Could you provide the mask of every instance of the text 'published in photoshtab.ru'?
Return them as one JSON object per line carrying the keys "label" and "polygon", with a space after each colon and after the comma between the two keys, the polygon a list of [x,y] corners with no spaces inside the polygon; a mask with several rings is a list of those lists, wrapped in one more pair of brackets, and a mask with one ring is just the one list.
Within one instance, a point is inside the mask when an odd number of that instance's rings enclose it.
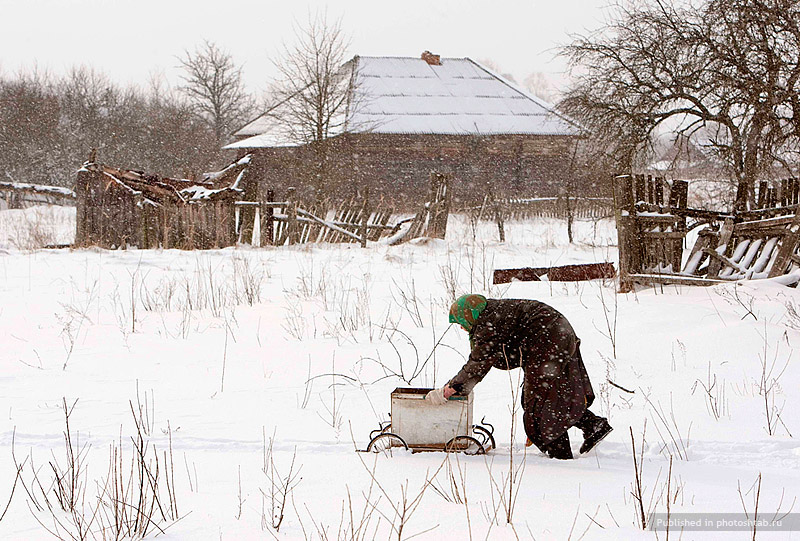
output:
{"label": "text 'published in photoshtab.ru'", "polygon": [[759,513],[758,515],[741,513],[670,513],[655,513],[650,516],[649,525],[649,530],[662,531],[751,531],[755,530],[760,531],[800,531],[800,513]]}

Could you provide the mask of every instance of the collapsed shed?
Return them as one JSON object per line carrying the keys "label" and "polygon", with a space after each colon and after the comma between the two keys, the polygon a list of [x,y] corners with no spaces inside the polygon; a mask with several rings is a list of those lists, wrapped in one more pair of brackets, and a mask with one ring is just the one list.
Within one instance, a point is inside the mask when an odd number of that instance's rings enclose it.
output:
{"label": "collapsed shed", "polygon": [[77,207],[75,246],[93,245],[108,248],[119,247],[201,249],[231,246],[237,242],[235,207],[233,203],[244,196],[247,182],[246,173],[251,156],[244,156],[220,171],[205,174],[201,180],[177,179],[110,167],[89,159],[78,172],[76,185]]}

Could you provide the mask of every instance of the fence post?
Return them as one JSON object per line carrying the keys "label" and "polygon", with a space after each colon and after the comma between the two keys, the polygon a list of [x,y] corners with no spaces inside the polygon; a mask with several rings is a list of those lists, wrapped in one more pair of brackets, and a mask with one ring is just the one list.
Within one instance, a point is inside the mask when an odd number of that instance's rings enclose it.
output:
{"label": "fence post", "polygon": [[274,207],[265,203],[274,201],[274,190],[267,190],[266,201],[261,202],[259,214],[260,220],[260,246],[263,247],[273,244],[274,225],[273,221],[274,211]]}
{"label": "fence post", "polygon": [[89,225],[88,221],[89,187],[93,173],[83,167],[78,171],[77,175],[75,193],[76,191],[76,233],[74,242],[75,246],[81,247],[89,245]]}
{"label": "fence post", "polygon": [[359,237],[361,237],[361,247],[365,248],[367,244],[368,228],[368,221],[370,216],[369,201],[369,189],[366,185],[363,190],[362,212]]}
{"label": "fence post", "polygon": [[[684,247],[683,244],[685,240],[685,233],[687,230],[687,221],[685,216],[676,215],[675,232],[684,232],[684,238],[679,242],[674,242],[672,246],[672,252],[670,256],[673,272],[679,272],[681,268]],[[674,180],[670,194],[670,213],[674,214],[673,209],[686,210],[688,203],[688,182],[681,180]],[[674,194],[674,206],[672,205],[673,199]]]}
{"label": "fence post", "polygon": [[287,190],[287,199],[288,203],[287,210],[287,229],[288,243],[291,245],[297,243],[298,230],[297,217],[297,208],[296,189],[290,186]]}
{"label": "fence post", "polygon": [[498,228],[499,238],[499,242],[505,242],[504,220],[502,204],[496,197],[494,192],[490,192],[489,195],[496,223]]}
{"label": "fence post", "polygon": [[570,200],[570,194],[568,189],[565,194],[565,200],[567,219],[567,225],[568,241],[571,245],[573,242],[573,211]]}
{"label": "fence post", "polygon": [[659,206],[663,206],[664,201],[663,197],[664,193],[664,181],[665,183],[664,177],[655,177],[655,204]]}
{"label": "fence post", "polygon": [[632,175],[620,175],[612,178],[615,213],[618,235],[619,264],[620,268],[620,292],[630,292],[633,288],[633,281],[629,275],[639,272],[641,257],[635,218],[634,184]]}
{"label": "fence post", "polygon": [[636,174],[635,177],[635,192],[633,200],[634,203],[642,202],[646,202],[646,189],[645,174]]}

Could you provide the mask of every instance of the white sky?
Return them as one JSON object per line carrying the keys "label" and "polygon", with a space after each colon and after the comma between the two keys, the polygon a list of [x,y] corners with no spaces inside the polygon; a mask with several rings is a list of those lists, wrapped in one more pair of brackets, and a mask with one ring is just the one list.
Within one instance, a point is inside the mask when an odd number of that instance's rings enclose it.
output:
{"label": "white sky", "polygon": [[580,33],[601,25],[608,0],[331,0],[326,2],[309,0],[97,0],[0,0],[0,72],[8,73],[37,66],[59,75],[73,65],[84,64],[100,70],[119,83],[146,82],[152,73],[163,72],[174,83],[177,72],[175,57],[208,38],[225,49],[244,67],[245,80],[252,91],[263,90],[273,71],[269,59],[279,51],[282,41],[293,41],[292,24],[305,22],[310,12],[327,9],[329,19],[341,18],[344,31],[351,36],[350,55],[418,56],[425,49],[441,55],[494,61],[504,73],[511,73],[519,82],[532,72],[558,73],[565,69],[563,59],[554,59],[556,47],[569,41],[569,33]]}

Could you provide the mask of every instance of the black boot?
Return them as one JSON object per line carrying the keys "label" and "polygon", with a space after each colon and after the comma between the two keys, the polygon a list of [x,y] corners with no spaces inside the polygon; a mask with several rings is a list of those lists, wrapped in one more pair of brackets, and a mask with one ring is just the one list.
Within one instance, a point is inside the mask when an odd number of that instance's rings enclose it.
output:
{"label": "black boot", "polygon": [[580,449],[581,454],[586,453],[592,449],[610,433],[613,429],[606,419],[595,415],[587,409],[583,416],[575,426],[582,430],[584,437],[584,441]]}
{"label": "black boot", "polygon": [[552,458],[565,460],[572,459],[573,455],[571,450],[569,437],[566,431],[561,436],[544,446],[544,450],[548,456]]}

